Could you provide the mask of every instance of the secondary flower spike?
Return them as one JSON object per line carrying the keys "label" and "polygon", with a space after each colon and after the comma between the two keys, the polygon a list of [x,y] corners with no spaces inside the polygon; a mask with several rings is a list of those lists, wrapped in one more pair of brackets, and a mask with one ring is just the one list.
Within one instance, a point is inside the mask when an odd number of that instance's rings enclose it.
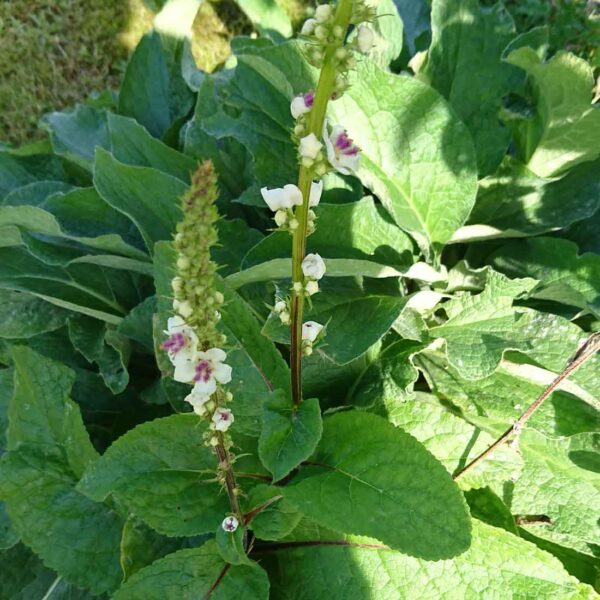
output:
{"label": "secondary flower spike", "polygon": [[329,162],[336,170],[343,174],[348,175],[352,174],[358,170],[360,165],[360,149],[354,144],[353,140],[349,137],[345,128],[340,125],[334,125],[330,134],[327,133],[327,125],[325,122],[324,129],[324,138]]}

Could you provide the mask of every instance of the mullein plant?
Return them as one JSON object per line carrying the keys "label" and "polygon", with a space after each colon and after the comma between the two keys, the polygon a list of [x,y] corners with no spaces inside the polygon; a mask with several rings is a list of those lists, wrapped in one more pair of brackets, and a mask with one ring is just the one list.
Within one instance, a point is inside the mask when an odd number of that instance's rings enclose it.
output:
{"label": "mullein plant", "polygon": [[211,260],[210,250],[218,241],[216,223],[219,217],[215,204],[217,197],[216,175],[212,163],[208,161],[201,164],[193,174],[190,189],[182,198],[182,221],[178,223],[174,243],[176,254],[176,275],[172,280],[174,316],[168,319],[166,333],[168,337],[162,346],[174,366],[174,380],[192,386],[185,400],[197,415],[208,421],[208,428],[204,436],[204,443],[213,449],[217,460],[217,478],[227,491],[232,513],[224,517],[221,528],[228,533],[235,532],[242,520],[239,499],[240,490],[237,486],[233,469],[234,456],[231,450],[233,444],[228,430],[234,421],[234,415],[227,405],[233,396],[225,387],[232,379],[232,368],[226,364],[226,336],[219,332],[218,323],[220,318],[219,307],[224,301],[223,295],[215,289],[216,264]]}
{"label": "mullein plant", "polygon": [[[313,346],[325,333],[324,325],[313,321],[303,322],[305,300],[319,291],[319,281],[326,272],[325,261],[317,254],[307,253],[307,237],[315,230],[317,218],[313,209],[319,204],[323,188],[323,175],[332,170],[348,175],[356,172],[360,165],[360,151],[341,124],[330,124],[326,117],[328,103],[340,98],[349,87],[348,75],[357,65],[357,54],[370,52],[375,36],[369,25],[375,18],[375,8],[365,0],[339,0],[338,5],[322,4],[317,7],[313,18],[309,18],[302,27],[301,34],[305,55],[309,63],[321,70],[316,90],[308,90],[292,99],[290,109],[295,121],[293,137],[298,149],[299,174],[297,183],[290,183],[278,188],[261,190],[262,198],[274,213],[274,219],[278,229],[288,231],[292,237],[292,282],[288,298],[277,300],[273,309],[284,325],[289,325],[291,334],[291,376],[292,400],[295,411],[302,401],[301,384],[302,357],[312,354]],[[350,42],[348,37],[351,26],[357,30]]]}

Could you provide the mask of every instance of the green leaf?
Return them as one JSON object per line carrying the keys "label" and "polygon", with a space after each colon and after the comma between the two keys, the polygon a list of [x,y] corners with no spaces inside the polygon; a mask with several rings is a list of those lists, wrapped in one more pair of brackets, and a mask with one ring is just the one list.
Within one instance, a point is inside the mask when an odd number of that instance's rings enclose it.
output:
{"label": "green leaf", "polygon": [[182,548],[185,544],[185,538],[167,538],[155,532],[133,516],[129,516],[124,525],[122,535],[120,547],[120,561],[125,581],[135,573],[159,559]]}
{"label": "green leaf", "polygon": [[6,511],[6,508],[3,502],[0,502],[0,550],[10,549],[18,543],[21,538],[14,528]]}
{"label": "green leaf", "polygon": [[544,515],[550,519],[545,528],[546,533],[541,532],[541,537],[545,537],[555,532],[587,544],[596,544],[600,531],[600,525],[597,516],[600,510],[600,481],[598,465],[598,446],[597,433],[584,433],[562,438],[549,438],[533,430],[524,430],[520,437],[520,445],[524,460],[524,468],[520,476],[516,481],[510,497],[510,509],[513,514],[530,515]]}
{"label": "green leaf", "polygon": [[36,154],[24,156],[20,156],[14,155],[7,151],[0,151],[0,199],[2,199],[11,191],[26,184],[38,181],[66,181],[66,176],[62,160],[57,156],[50,154]]}
{"label": "green leaf", "polygon": [[325,589],[330,600],[362,600],[373,596],[380,600],[395,600],[399,598],[431,599],[438,598],[465,598],[472,599],[484,597],[511,598],[555,598],[579,600],[593,597],[593,591],[570,576],[555,558],[528,542],[503,530],[473,521],[473,542],[468,550],[454,559],[432,562],[395,552],[372,540],[361,538],[324,538],[311,544],[303,540],[290,544],[291,548],[274,552],[276,562],[270,570],[275,597],[280,593],[296,600],[308,600],[321,597]]}
{"label": "green leaf", "polygon": [[509,237],[522,237],[546,232],[565,227],[573,223],[592,216],[600,207],[600,183],[597,173],[600,168],[600,160],[576,166],[561,179],[553,180],[538,178],[521,164],[512,159],[507,159],[496,174],[481,181],[477,201],[469,219],[469,224],[458,231],[452,241],[461,242],[478,239]]}
{"label": "green leaf", "polygon": [[238,597],[250,600],[267,600],[269,596],[269,580],[262,568],[256,564],[233,566],[224,562],[217,551],[215,542],[211,541],[198,548],[181,550],[157,561],[134,575],[130,580],[121,587],[113,597],[114,600],[180,600],[184,598],[204,598],[210,596],[211,600],[228,600]]}
{"label": "green leaf", "polygon": [[139,425],[114,442],[102,457],[85,472],[78,487],[80,491],[96,501],[102,501],[111,493],[139,518],[161,534],[171,536],[188,536],[212,532],[229,509],[226,497],[220,493],[221,486],[215,479],[216,459],[211,450],[203,443],[203,434],[206,429],[206,423],[193,414],[174,415]]}
{"label": "green leaf", "polygon": [[42,121],[42,126],[49,131],[53,149],[56,154],[63,156],[88,170],[92,169],[96,147],[108,149],[109,145],[109,140],[107,124],[107,112],[85,105],[77,105],[75,109],[65,112],[53,112],[45,115]]}
{"label": "green leaf", "polygon": [[281,491],[278,487],[266,485],[258,485],[251,490],[245,503],[248,512],[254,511],[260,508],[260,512],[250,520],[249,527],[260,540],[278,540],[285,537],[291,533],[301,520],[302,514],[293,504],[281,496]]}
{"label": "green leaf", "polygon": [[220,523],[216,530],[215,539],[218,551],[224,561],[232,565],[252,564],[246,553],[244,546],[244,540],[246,536],[244,527],[240,526],[233,532],[226,532],[222,527]]}
{"label": "green leaf", "polygon": [[248,226],[245,222],[240,219],[228,220],[222,219],[217,222],[219,241],[220,245],[212,249],[212,258],[219,266],[220,274],[225,277],[239,271],[245,255],[263,239],[263,235],[259,231]]}
{"label": "green leaf", "polygon": [[561,174],[579,163],[593,160],[599,156],[600,152],[597,142],[600,132],[600,114],[591,104],[592,90],[594,83],[593,70],[585,60],[565,51],[559,51],[547,63],[543,63],[537,53],[531,48],[520,48],[510,53],[506,61],[523,69],[536,86],[537,115],[532,126],[534,130],[533,140],[529,139],[527,148],[520,150],[530,170],[540,177],[549,177]]}
{"label": "green leaf", "polygon": [[186,185],[178,179],[154,169],[146,167],[129,166],[119,162],[107,152],[98,148],[94,170],[94,185],[104,200],[112,207],[128,216],[136,225],[143,237],[149,251],[152,252],[154,244],[161,240],[170,239],[177,223],[181,218],[179,199],[187,189]]}
{"label": "green leaf", "polygon": [[362,182],[378,196],[399,227],[412,234],[426,253],[432,248],[436,254],[466,220],[475,201],[476,187],[476,164],[472,141],[466,127],[461,123],[441,96],[427,85],[415,79],[386,73],[368,61],[362,61],[359,65],[356,80],[350,90],[332,106],[334,119],[348,128],[349,134],[361,148],[362,167],[358,174]]}
{"label": "green leaf", "polygon": [[422,48],[417,48],[417,42],[422,34],[429,32],[430,28],[430,6],[427,0],[394,0],[397,9],[401,17],[404,28],[404,36],[406,39],[406,43],[410,57]]}
{"label": "green leaf", "polygon": [[129,381],[129,376],[126,366],[128,348],[124,347],[123,341],[114,330],[108,330],[106,324],[98,320],[83,316],[69,318],[68,325],[69,336],[74,347],[85,357],[88,362],[97,364],[101,375],[106,384],[114,394],[118,394],[126,388]]}
{"label": "green leaf", "polygon": [[292,25],[290,20],[283,8],[277,4],[275,0],[235,0],[239,6],[246,14],[261,34],[270,37],[276,41],[281,41],[285,38],[289,38],[292,34]]}
{"label": "green leaf", "polygon": [[376,64],[385,69],[400,56],[403,46],[403,22],[398,13],[394,0],[382,0],[376,4],[376,15],[371,24],[371,28],[374,34],[373,46],[367,55]]}
{"label": "green leaf", "polygon": [[36,598],[47,600],[92,600],[95,596],[86,591],[80,590],[65,581],[53,571],[45,567],[42,561],[23,545],[19,544],[8,551],[0,552],[0,570],[3,575],[0,584],[0,597],[9,600],[26,600]]}
{"label": "green leaf", "polygon": [[539,280],[539,284],[533,289],[532,294],[536,298],[558,302],[593,312],[596,316],[600,316],[600,255],[589,253],[578,255],[578,247],[572,242],[555,238],[538,238],[509,243],[498,249],[490,258],[491,263],[495,268],[511,277],[517,277],[526,274]]}
{"label": "green leaf", "polygon": [[107,113],[108,132],[110,143],[110,150],[116,160],[129,165],[153,168],[179,179],[185,183],[189,183],[191,173],[195,170],[197,163],[193,158],[177,151],[151,136],[147,130],[133,119],[118,115]]}
{"label": "green leaf", "polygon": [[[163,137],[173,125],[190,111],[193,105],[193,93],[187,86],[181,73],[180,58],[176,52],[170,52],[169,44],[157,32],[150,32],[143,37],[129,60],[119,95],[119,113],[135,118],[141,124],[155,137]],[[171,46],[178,47],[172,42]]]}
{"label": "green leaf", "polygon": [[322,434],[322,425],[321,414],[318,399],[306,399],[294,410],[289,396],[284,393],[275,393],[263,403],[262,426],[259,442],[259,456],[263,464],[272,473],[274,482],[278,481],[284,477],[304,460],[311,456]]}
{"label": "green leaf", "polygon": [[411,436],[396,428],[382,418],[366,413],[338,413],[325,420],[323,435],[312,460],[302,468],[300,480],[283,488],[284,496],[299,507],[304,514],[324,526],[346,533],[372,536],[405,553],[431,560],[451,557],[466,550],[470,543],[470,524],[466,505],[457,487],[444,467]]}
{"label": "green leaf", "polygon": [[29,294],[8,290],[0,290],[0,337],[7,339],[16,338],[28,338],[43,333],[58,329],[66,323],[69,316],[69,312],[54,306]]}
{"label": "green leaf", "polygon": [[122,521],[110,508],[93,502],[78,492],[75,487],[81,475],[97,458],[82,421],[79,409],[68,397],[74,380],[73,371],[26,348],[14,346],[12,351],[15,367],[15,389],[9,412],[8,452],[0,463],[0,496],[5,500],[8,513],[15,528],[24,542],[40,556],[46,565],[54,569],[69,582],[88,588],[97,594],[112,590],[121,581],[118,552]]}
{"label": "green leaf", "polygon": [[523,279],[512,281],[492,271],[488,278],[488,282],[483,292],[478,295],[464,295],[447,302],[443,306],[449,318],[445,323],[430,329],[430,336],[445,338],[449,361],[458,368],[466,379],[480,379],[492,373],[496,368],[506,350],[513,349],[531,348],[531,338],[524,327],[526,319],[513,308],[513,299],[519,295],[530,290],[537,283],[532,279]]}
{"label": "green leaf", "polygon": [[473,489],[465,492],[465,497],[469,505],[472,516],[495,527],[501,528],[518,536],[518,532],[515,520],[505,503],[488,487]]}
{"label": "green leaf", "polygon": [[433,1],[431,14],[432,40],[428,54],[425,75],[434,87],[446,98],[469,129],[474,140],[480,176],[494,172],[505,154],[510,140],[510,132],[500,124],[498,116],[502,103],[502,99],[514,83],[523,78],[515,68],[501,61],[502,52],[515,35],[515,26],[512,18],[502,3],[483,9],[477,0]]}

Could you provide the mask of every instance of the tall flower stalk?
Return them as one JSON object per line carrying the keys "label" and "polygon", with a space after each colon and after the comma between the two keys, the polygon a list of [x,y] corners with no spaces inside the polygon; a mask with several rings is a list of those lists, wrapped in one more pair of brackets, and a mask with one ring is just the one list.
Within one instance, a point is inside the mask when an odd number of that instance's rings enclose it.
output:
{"label": "tall flower stalk", "polygon": [[[374,19],[375,11],[365,0],[339,0],[335,8],[327,3],[317,7],[314,18],[307,20],[302,29],[306,55],[310,63],[321,69],[316,91],[308,91],[292,100],[291,113],[297,119],[293,134],[297,140],[300,167],[297,185],[289,184],[278,190],[262,190],[265,200],[271,209],[276,211],[275,220],[280,229],[287,229],[292,235],[292,283],[290,300],[278,300],[274,309],[284,324],[289,324],[291,335],[291,387],[294,410],[301,404],[302,356],[311,353],[313,344],[322,333],[323,326],[315,322],[303,323],[305,299],[318,291],[318,281],[326,270],[320,255],[307,255],[307,238],[315,227],[315,216],[312,208],[318,204],[322,188],[321,177],[332,168],[346,175],[352,173],[359,167],[360,152],[341,125],[334,125],[330,132],[326,119],[328,103],[342,95],[348,87],[348,72],[356,66],[355,50],[368,53],[373,41],[372,31],[363,23]],[[357,25],[357,33],[352,43],[346,42],[350,25]],[[313,269],[315,260],[320,262],[320,269]]]}
{"label": "tall flower stalk", "polygon": [[216,223],[219,217],[215,204],[217,197],[217,181],[212,163],[208,161],[200,165],[192,176],[191,188],[182,198],[182,220],[177,226],[174,244],[177,254],[176,267],[177,273],[172,282],[174,316],[168,319],[166,334],[168,338],[162,345],[175,368],[174,379],[193,386],[185,399],[197,414],[209,423],[203,440],[213,451],[217,459],[217,477],[226,490],[231,508],[231,515],[225,516],[222,526],[225,531],[234,532],[243,520],[238,498],[239,493],[233,468],[235,458],[231,451],[232,441],[228,431],[235,419],[227,404],[233,397],[224,386],[231,381],[232,369],[225,362],[227,355],[223,348],[227,342],[226,337],[218,330],[219,307],[224,301],[223,295],[215,289],[216,266],[210,256],[211,247],[217,243]]}

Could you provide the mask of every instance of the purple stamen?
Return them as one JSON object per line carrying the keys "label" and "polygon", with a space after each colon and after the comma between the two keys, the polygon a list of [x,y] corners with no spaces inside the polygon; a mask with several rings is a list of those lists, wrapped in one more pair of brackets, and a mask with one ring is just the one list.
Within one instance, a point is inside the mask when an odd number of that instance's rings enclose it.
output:
{"label": "purple stamen", "polygon": [[346,130],[339,135],[335,141],[335,145],[338,150],[343,154],[349,156],[354,156],[358,154],[360,150],[357,146],[355,146],[353,141],[348,135]]}
{"label": "purple stamen", "polygon": [[176,354],[180,351],[186,346],[187,342],[186,336],[182,333],[175,333],[170,336],[161,346],[165,350],[166,350],[171,354]]}
{"label": "purple stamen", "polygon": [[310,108],[313,106],[314,100],[314,92],[310,91],[305,94],[304,95],[304,102],[307,107]]}
{"label": "purple stamen", "polygon": [[207,382],[211,378],[213,370],[210,362],[205,360],[201,360],[195,367],[195,371],[196,373],[192,381],[196,382],[200,381]]}

